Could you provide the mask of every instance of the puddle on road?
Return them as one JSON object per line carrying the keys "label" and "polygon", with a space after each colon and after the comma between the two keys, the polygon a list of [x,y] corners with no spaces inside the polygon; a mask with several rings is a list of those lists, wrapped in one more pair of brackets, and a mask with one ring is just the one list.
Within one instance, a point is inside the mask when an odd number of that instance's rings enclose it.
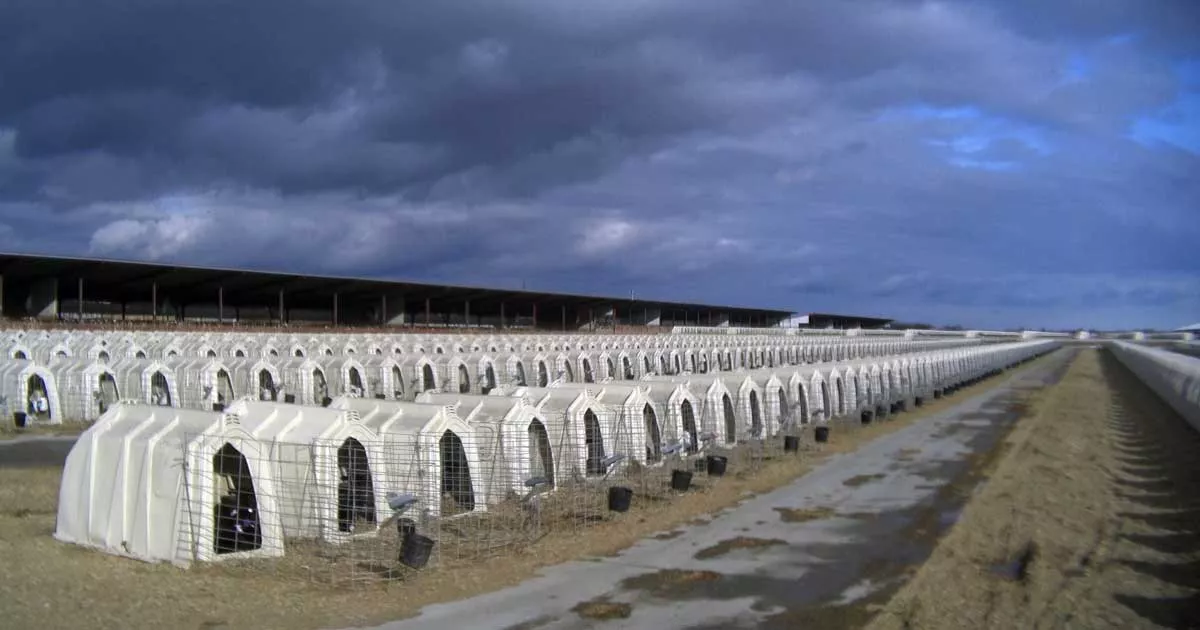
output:
{"label": "puddle on road", "polygon": [[820,507],[803,509],[780,507],[774,507],[773,510],[778,513],[782,522],[787,523],[800,523],[830,518],[835,515],[835,510],[828,507]]}
{"label": "puddle on road", "polygon": [[723,577],[721,573],[706,571],[666,569],[655,572],[644,574],[625,579],[619,584],[622,589],[641,591],[660,597],[667,597],[684,594],[688,590],[700,583],[715,582]]}
{"label": "puddle on road", "polygon": [[693,557],[699,560],[704,560],[719,557],[736,550],[745,549],[757,549],[776,546],[786,546],[788,542],[778,539],[766,539],[747,537],[738,537],[722,541],[717,544],[697,552]]}
{"label": "puddle on road", "polygon": [[856,488],[872,482],[880,480],[886,477],[886,474],[878,474],[862,475],[857,475],[842,482],[844,486]]}
{"label": "puddle on road", "polygon": [[600,620],[627,619],[632,615],[632,607],[629,603],[608,601],[605,597],[582,602],[570,610],[585,619]]}

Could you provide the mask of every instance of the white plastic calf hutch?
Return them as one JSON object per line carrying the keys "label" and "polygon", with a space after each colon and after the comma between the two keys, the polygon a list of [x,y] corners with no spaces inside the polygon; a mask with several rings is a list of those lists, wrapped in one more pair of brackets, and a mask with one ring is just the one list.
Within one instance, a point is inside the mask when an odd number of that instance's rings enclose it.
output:
{"label": "white plastic calf hutch", "polygon": [[81,436],[69,453],[63,470],[55,535],[58,540],[99,549],[107,553],[150,561],[166,561],[186,566],[192,562],[283,555],[283,540],[274,474],[262,445],[239,426],[237,418],[218,412],[117,403]]}
{"label": "white plastic calf hutch", "polygon": [[404,400],[406,391],[405,379],[399,362],[395,357],[386,354],[372,355],[365,356],[361,362],[366,372],[366,377],[369,391],[377,398],[396,400]]}
{"label": "white plastic calf hutch", "polygon": [[607,470],[605,462],[615,449],[614,432],[615,413],[608,411],[590,388],[565,386],[545,388],[515,388],[508,392],[509,397],[528,397],[536,409],[535,413],[544,420],[554,451],[554,457],[559,478],[581,480],[588,477],[603,476]]}
{"label": "white plastic calf hutch", "polygon": [[418,397],[418,402],[443,406],[455,406],[459,417],[466,421],[475,433],[483,470],[481,475],[475,476],[479,483],[488,488],[488,496],[497,499],[512,494],[521,495],[529,490],[528,482],[540,477],[550,488],[562,482],[555,465],[554,452],[545,423],[527,397],[426,393]]}
{"label": "white plastic calf hutch", "polygon": [[169,360],[163,362],[173,369],[178,387],[178,405],[185,408],[218,410],[217,405],[222,407],[231,403],[240,394],[247,393],[235,391],[232,376],[228,367],[218,359],[211,357],[195,357]]}
{"label": "white plastic calf hutch", "polygon": [[330,381],[329,386],[330,396],[343,395],[350,395],[362,397],[369,396],[373,392],[369,391],[367,374],[363,365],[352,355],[316,357],[316,361],[320,363]]}
{"label": "white plastic calf hutch", "polygon": [[677,383],[684,385],[702,403],[697,415],[700,426],[700,443],[693,447],[702,450],[705,446],[703,438],[706,434],[710,434],[714,439],[723,444],[735,444],[738,437],[738,420],[733,395],[725,385],[721,377],[723,373],[712,373],[705,375],[694,375],[682,382],[678,377],[663,376],[647,377],[654,382]]}
{"label": "white plastic calf hutch", "polygon": [[24,360],[10,360],[0,363],[0,404],[3,408],[3,417],[10,419],[17,426],[23,426],[27,423],[42,423],[57,424],[62,422],[59,392],[54,374],[48,367]]}
{"label": "white plastic calf hutch", "polygon": [[54,373],[59,392],[61,416],[65,421],[86,422],[94,422],[113,405],[119,401],[121,393],[117,385],[116,375],[109,365],[99,361],[71,360],[57,362],[49,368]]}
{"label": "white plastic calf hutch", "polygon": [[253,355],[251,357],[229,360],[225,363],[232,375],[234,391],[238,392],[242,397],[251,397],[264,401],[277,401],[284,381],[278,368],[271,362]]}
{"label": "white plastic calf hutch", "polygon": [[329,385],[324,368],[313,360],[304,358],[292,358],[283,361],[278,367],[283,378],[283,392],[284,402],[320,406],[324,404],[327,398],[331,398]]}
{"label": "white plastic calf hutch", "polygon": [[372,533],[390,516],[384,473],[379,463],[384,460],[381,442],[376,434],[361,423],[356,412],[308,406],[292,405],[243,399],[232,404],[226,412],[238,417],[241,427],[262,445],[273,469],[278,493],[277,502],[284,534],[288,538],[318,538],[336,542],[348,540],[352,535]]}
{"label": "white plastic calf hutch", "polygon": [[486,484],[476,482],[477,475],[487,470],[480,458],[477,439],[471,426],[458,417],[454,407],[382,400],[370,398],[337,397],[329,408],[356,412],[363,425],[379,436],[382,451],[374,466],[380,467],[389,491],[412,494],[418,497],[418,509],[431,518],[485,510],[487,501]]}
{"label": "white plastic calf hutch", "polygon": [[124,398],[131,400],[135,399],[149,405],[171,407],[179,407],[179,391],[175,373],[171,367],[160,361],[135,359],[118,362],[111,367],[117,378],[118,389]]}

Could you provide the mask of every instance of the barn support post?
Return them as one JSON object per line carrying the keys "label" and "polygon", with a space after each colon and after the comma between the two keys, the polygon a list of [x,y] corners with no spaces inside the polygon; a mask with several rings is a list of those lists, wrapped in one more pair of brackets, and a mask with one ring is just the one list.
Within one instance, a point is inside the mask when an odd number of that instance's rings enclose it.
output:
{"label": "barn support post", "polygon": [[538,311],[536,303],[532,303],[532,324],[534,329],[538,328],[537,327]]}
{"label": "barn support post", "polygon": [[425,314],[425,326],[429,326],[432,322],[431,313],[431,303],[430,298],[426,297],[424,306]]}
{"label": "barn support post", "polygon": [[332,309],[332,326],[338,326],[339,316],[338,310],[339,304],[339,297],[338,292],[335,291],[333,294]]}
{"label": "barn support post", "polygon": [[219,324],[224,324],[224,293],[223,286],[218,286],[218,320]]}
{"label": "barn support post", "polygon": [[388,324],[387,311],[387,297],[385,293],[381,295],[380,311],[379,324],[382,326]]}
{"label": "barn support post", "polygon": [[504,329],[506,325],[505,322],[505,303],[501,301],[500,306],[500,329]]}
{"label": "barn support post", "polygon": [[77,305],[78,319],[81,323],[84,317],[84,278],[78,278],[77,293]]}
{"label": "barn support post", "polygon": [[151,321],[157,324],[158,318],[158,292],[157,281],[152,282],[151,293]]}
{"label": "barn support post", "polygon": [[567,329],[566,310],[565,303],[561,308],[561,328],[564,333]]}
{"label": "barn support post", "polygon": [[470,299],[464,301],[464,323],[466,327],[470,328]]}
{"label": "barn support post", "polygon": [[278,323],[280,327],[284,326],[286,322],[284,289],[280,288],[278,292]]}

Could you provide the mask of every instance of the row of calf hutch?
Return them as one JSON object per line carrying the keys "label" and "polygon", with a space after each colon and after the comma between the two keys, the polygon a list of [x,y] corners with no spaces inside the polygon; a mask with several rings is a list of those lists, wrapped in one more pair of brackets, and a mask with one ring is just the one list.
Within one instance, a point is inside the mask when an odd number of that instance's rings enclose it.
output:
{"label": "row of calf hutch", "polygon": [[602,484],[634,462],[648,467],[797,430],[800,425],[874,409],[880,404],[926,396],[1053,350],[1055,342],[1029,341],[839,363],[705,375],[658,376],[639,381],[498,387],[488,393],[424,392],[413,402],[344,395],[320,406],[241,398],[218,411],[115,402],[80,438],[66,459],[55,538],[121,555],[176,564],[285,554],[289,540],[317,539],[334,544],[373,534],[402,508],[424,523],[479,511],[540,484],[548,493],[571,484]]}
{"label": "row of calf hutch", "polygon": [[[973,348],[987,345],[978,339],[884,340],[772,336],[652,335],[630,336],[526,336],[519,338],[468,338],[444,342],[416,337],[326,335],[353,339],[290,339],[268,334],[236,333],[166,335],[162,333],[7,331],[5,355],[0,360],[0,413],[18,423],[92,422],[117,400],[133,400],[157,406],[212,409],[245,397],[318,406],[340,395],[410,401],[427,391],[486,394],[499,386],[546,386],[558,382],[598,383],[854,361],[883,356]],[[368,348],[368,353],[344,352],[352,346]]]}

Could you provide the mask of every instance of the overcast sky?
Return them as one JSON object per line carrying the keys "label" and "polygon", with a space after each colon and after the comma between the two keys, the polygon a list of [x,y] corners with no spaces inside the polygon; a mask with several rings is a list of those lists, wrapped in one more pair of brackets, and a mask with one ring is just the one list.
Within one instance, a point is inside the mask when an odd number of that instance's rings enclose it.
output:
{"label": "overcast sky", "polygon": [[1200,3],[1193,0],[853,0],[440,0],[436,2],[268,0],[9,0],[0,4],[0,249],[609,294],[884,316],[974,327],[1176,327],[1200,320]]}

